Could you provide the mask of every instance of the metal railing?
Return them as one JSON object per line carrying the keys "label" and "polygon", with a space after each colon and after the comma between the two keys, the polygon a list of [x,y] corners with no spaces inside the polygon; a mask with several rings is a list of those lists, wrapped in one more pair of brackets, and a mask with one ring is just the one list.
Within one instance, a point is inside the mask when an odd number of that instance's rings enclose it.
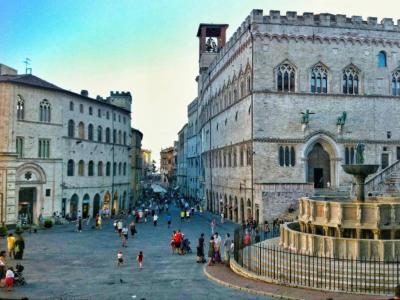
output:
{"label": "metal railing", "polygon": [[[372,258],[345,258],[318,256],[294,252],[264,242],[256,243],[252,240],[251,244],[245,245],[245,233],[242,228],[235,229],[234,259],[240,266],[256,275],[282,284],[327,290],[372,294],[393,294],[395,287],[400,283],[399,279],[400,273],[400,256],[390,261],[383,261]],[[267,238],[276,236],[275,232],[270,234]]]}
{"label": "metal railing", "polygon": [[389,178],[390,178],[392,174],[396,171],[400,170],[400,160],[395,161],[395,162],[379,172],[375,175],[367,180],[366,180],[365,184],[366,190],[377,191],[382,184]]}

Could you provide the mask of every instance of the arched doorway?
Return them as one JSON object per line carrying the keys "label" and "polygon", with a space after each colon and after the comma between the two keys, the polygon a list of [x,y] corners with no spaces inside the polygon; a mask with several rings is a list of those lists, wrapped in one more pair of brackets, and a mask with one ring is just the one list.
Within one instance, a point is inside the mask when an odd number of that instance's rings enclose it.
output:
{"label": "arched doorway", "polygon": [[86,219],[89,215],[90,201],[90,196],[87,194],[85,194],[82,201],[82,218]]}
{"label": "arched doorway", "polygon": [[229,196],[229,212],[228,217],[231,221],[233,218],[233,211],[232,202],[232,198],[233,197]]}
{"label": "arched doorway", "polygon": [[112,215],[114,215],[118,213],[119,207],[119,203],[118,194],[116,191],[114,194],[113,200],[112,211]]}
{"label": "arched doorway", "polygon": [[110,203],[111,197],[109,192],[107,191],[104,196],[103,203],[103,211],[106,211],[110,209]]}
{"label": "arched doorway", "polygon": [[245,199],[241,198],[240,203],[240,220],[243,224],[245,221],[245,213],[244,204],[244,200]]}
{"label": "arched doorway", "polygon": [[37,200],[36,202],[37,194],[36,188],[21,188],[19,189],[18,200],[19,198],[18,205],[18,219],[20,219],[22,224],[31,224],[36,221],[35,220],[35,213],[37,210],[36,205],[37,207]]}
{"label": "arched doorway", "polygon": [[314,188],[325,188],[331,185],[331,180],[330,157],[328,152],[324,149],[320,143],[316,143],[311,150],[308,155],[308,182],[314,183]]}
{"label": "arched doorway", "polygon": [[101,195],[97,194],[94,196],[93,205],[93,216],[95,216],[99,213],[100,207],[100,196]]}
{"label": "arched doorway", "polygon": [[247,201],[247,220],[251,220],[252,218],[252,211],[251,202],[249,198]]}
{"label": "arched doorway", "polygon": [[123,210],[127,209],[126,202],[126,191],[123,192],[122,203],[122,209],[125,209]]}
{"label": "arched doorway", "polygon": [[226,218],[228,218],[228,202],[227,197],[228,196],[224,195],[223,210],[225,219]]}
{"label": "arched doorway", "polygon": [[238,201],[236,196],[235,195],[234,204],[234,221],[237,222],[238,222]]}
{"label": "arched doorway", "polygon": [[77,194],[75,194],[71,197],[70,202],[70,218],[73,220],[77,219],[78,215],[78,210],[79,198]]}

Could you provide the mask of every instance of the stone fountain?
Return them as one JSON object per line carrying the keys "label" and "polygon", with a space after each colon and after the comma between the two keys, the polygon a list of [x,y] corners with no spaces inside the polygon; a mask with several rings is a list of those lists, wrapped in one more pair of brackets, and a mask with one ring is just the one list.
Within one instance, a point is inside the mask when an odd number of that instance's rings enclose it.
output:
{"label": "stone fountain", "polygon": [[353,175],[356,181],[357,185],[357,201],[364,202],[365,200],[365,179],[371,174],[375,173],[378,169],[380,165],[374,164],[364,164],[364,156],[363,154],[365,147],[363,144],[357,144],[356,149],[356,164],[342,165],[343,170],[347,173]]}

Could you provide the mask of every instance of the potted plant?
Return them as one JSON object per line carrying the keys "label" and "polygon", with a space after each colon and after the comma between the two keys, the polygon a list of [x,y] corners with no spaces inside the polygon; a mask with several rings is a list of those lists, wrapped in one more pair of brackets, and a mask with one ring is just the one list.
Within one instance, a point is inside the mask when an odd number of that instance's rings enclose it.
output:
{"label": "potted plant", "polygon": [[2,225],[4,226],[0,226],[0,237],[5,237],[7,234],[8,233],[8,229],[6,225]]}
{"label": "potted plant", "polygon": [[44,227],[47,228],[51,228],[53,225],[53,221],[50,219],[46,219],[44,222]]}

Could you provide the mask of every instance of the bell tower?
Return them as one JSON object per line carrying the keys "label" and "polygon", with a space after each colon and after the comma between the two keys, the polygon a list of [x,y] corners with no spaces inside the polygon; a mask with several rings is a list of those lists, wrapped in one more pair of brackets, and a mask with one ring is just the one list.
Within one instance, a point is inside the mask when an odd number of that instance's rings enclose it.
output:
{"label": "bell tower", "polygon": [[201,23],[198,29],[197,36],[199,39],[199,69],[200,73],[204,72],[209,66],[217,54],[226,43],[226,31],[229,25],[227,24],[209,24]]}

